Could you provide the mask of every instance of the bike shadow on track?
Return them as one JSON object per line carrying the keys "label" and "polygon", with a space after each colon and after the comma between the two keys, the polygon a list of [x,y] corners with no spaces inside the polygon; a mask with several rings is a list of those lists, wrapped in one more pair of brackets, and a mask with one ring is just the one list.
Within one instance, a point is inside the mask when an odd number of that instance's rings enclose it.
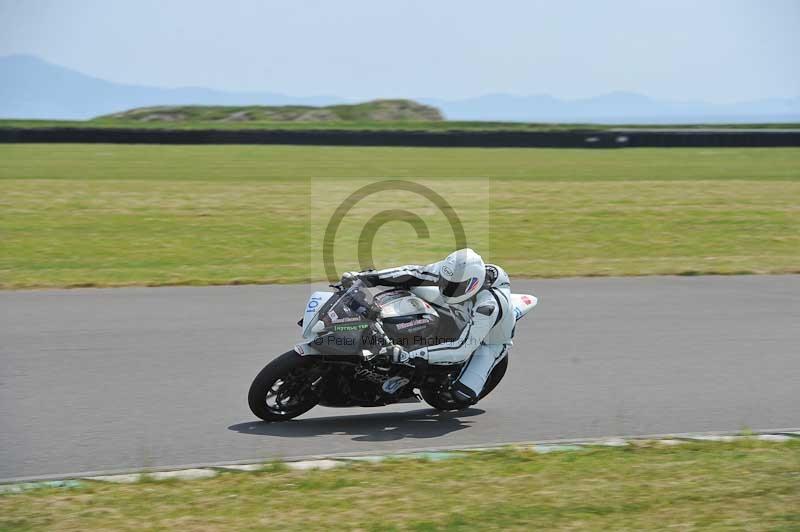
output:
{"label": "bike shadow on track", "polygon": [[328,435],[353,436],[352,441],[380,442],[401,440],[407,438],[434,438],[469,428],[473,422],[467,418],[482,414],[486,411],[476,408],[470,408],[456,412],[441,412],[431,409],[422,409],[405,412],[341,416],[292,420],[286,422],[268,423],[261,421],[248,422],[231,425],[228,429],[244,434],[263,435],[279,437],[300,438]]}

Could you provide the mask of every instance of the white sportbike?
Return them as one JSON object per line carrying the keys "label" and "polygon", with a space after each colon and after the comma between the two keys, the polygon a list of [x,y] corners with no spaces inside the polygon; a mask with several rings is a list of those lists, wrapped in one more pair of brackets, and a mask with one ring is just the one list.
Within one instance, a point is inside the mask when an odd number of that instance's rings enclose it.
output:
{"label": "white sportbike", "polygon": [[[439,295],[436,287],[419,286],[410,290],[369,286],[359,279],[349,287],[333,286],[337,291],[316,291],[308,300],[303,317],[298,323],[302,329],[303,340],[292,349],[274,359],[261,370],[250,387],[248,399],[252,413],[266,421],[290,420],[318,405],[334,407],[365,406],[381,406],[394,403],[423,401],[440,410],[453,410],[465,407],[450,397],[449,391],[465,364],[440,365],[428,364],[421,365],[393,364],[388,353],[396,344],[408,350],[453,340],[457,335],[452,320],[439,314],[429,302]],[[484,398],[499,384],[509,366],[507,353],[494,366],[479,397]],[[533,295],[511,294],[511,304],[517,322],[537,305],[537,298]]]}

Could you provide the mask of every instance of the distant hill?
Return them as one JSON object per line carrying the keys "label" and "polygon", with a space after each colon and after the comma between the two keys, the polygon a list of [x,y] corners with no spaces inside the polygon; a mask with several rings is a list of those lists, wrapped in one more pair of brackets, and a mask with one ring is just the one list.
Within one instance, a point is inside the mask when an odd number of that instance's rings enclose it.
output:
{"label": "distant hill", "polygon": [[115,120],[147,122],[323,122],[350,121],[356,122],[407,121],[440,121],[444,119],[438,109],[409,100],[378,100],[357,104],[343,104],[327,106],[162,106],[139,108],[99,117],[103,122],[111,122]]}
{"label": "distant hill", "polygon": [[[347,103],[345,99],[334,96],[294,97],[272,92],[229,92],[193,87],[171,89],[114,83],[49,63],[33,56],[13,55],[0,58],[0,118],[57,119],[83,119],[122,112],[128,109],[147,107],[226,106],[246,107],[257,106],[328,106]],[[414,98],[419,102],[438,108],[448,120],[466,120],[564,123],[649,124],[800,122],[800,98],[786,99],[767,99],[729,104],[712,104],[700,101],[681,102],[657,100],[635,93],[617,92],[584,99],[564,100],[547,95],[516,96],[505,94],[493,94],[461,100],[427,99]],[[303,120],[317,120],[315,113],[307,109],[297,116],[307,116]]]}
{"label": "distant hill", "polygon": [[636,93],[615,92],[590,98],[569,100],[563,100],[547,95],[517,96],[505,94],[494,94],[454,101],[429,98],[423,98],[418,100],[439,107],[450,120],[496,120],[500,121],[623,124],[759,123],[800,121],[800,98],[786,99],[767,99],[725,104],[715,104],[699,101],[666,101],[653,99]]}
{"label": "distant hill", "polygon": [[270,92],[227,92],[195,87],[187,87],[170,89],[113,83],[49,63],[32,56],[22,55],[0,57],[0,118],[70,119],[85,119],[139,107],[167,105],[322,105],[344,102],[341,98],[322,96],[318,97],[298,98]]}

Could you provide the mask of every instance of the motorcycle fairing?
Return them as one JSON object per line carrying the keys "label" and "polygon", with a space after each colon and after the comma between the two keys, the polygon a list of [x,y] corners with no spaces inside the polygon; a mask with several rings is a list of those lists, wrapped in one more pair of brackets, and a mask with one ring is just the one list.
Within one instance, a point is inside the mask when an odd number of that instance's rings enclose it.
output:
{"label": "motorcycle fairing", "polygon": [[511,293],[511,303],[514,310],[515,319],[517,321],[530,312],[538,303],[538,298],[532,295]]}
{"label": "motorcycle fairing", "polygon": [[319,311],[324,305],[335,293],[328,291],[315,291],[308,299],[303,316],[302,327],[302,337],[309,339],[313,339],[316,335],[316,333],[311,331],[311,329],[318,319],[318,315]]}

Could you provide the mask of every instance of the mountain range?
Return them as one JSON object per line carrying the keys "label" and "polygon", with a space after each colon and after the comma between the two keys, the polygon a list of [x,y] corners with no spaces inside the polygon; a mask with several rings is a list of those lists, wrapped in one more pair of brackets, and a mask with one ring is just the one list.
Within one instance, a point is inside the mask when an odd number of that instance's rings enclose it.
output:
{"label": "mountain range", "polygon": [[[0,118],[43,119],[86,119],[138,107],[162,105],[327,105],[350,102],[350,100],[334,96],[295,97],[273,92],[235,92],[196,87],[164,88],[116,83],[91,76],[27,55],[0,56]],[[420,102],[439,108],[449,120],[479,120],[537,122],[649,123],[656,124],[685,123],[800,122],[800,98],[764,99],[727,104],[716,104],[700,101],[665,101],[630,92],[615,92],[590,98],[566,100],[544,94],[527,96],[492,94],[466,99],[414,98]]]}

